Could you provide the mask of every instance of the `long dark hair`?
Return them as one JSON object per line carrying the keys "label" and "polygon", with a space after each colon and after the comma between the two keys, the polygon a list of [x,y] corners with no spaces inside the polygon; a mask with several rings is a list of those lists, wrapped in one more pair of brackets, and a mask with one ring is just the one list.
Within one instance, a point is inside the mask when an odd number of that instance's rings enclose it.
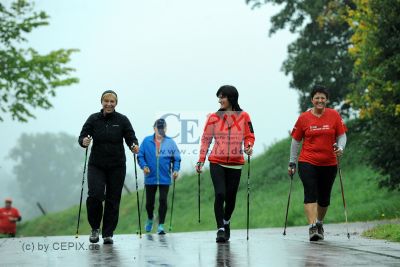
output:
{"label": "long dark hair", "polygon": [[[222,85],[218,90],[216,94],[217,97],[221,96],[223,97],[227,97],[228,100],[232,107],[233,112],[234,111],[238,111],[238,112],[242,111],[241,107],[240,107],[238,102],[239,94],[237,90],[234,86],[228,85]],[[217,111],[225,111],[221,109]]]}

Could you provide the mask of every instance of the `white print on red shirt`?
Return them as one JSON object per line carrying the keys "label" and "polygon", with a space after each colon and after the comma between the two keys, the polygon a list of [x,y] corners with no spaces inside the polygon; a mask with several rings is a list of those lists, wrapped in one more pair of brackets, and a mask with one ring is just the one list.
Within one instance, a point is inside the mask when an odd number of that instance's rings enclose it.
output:
{"label": "white print on red shirt", "polygon": [[312,125],[311,127],[310,125],[310,131],[316,131],[325,130],[329,130],[330,128],[330,126],[329,125],[325,125],[321,126],[322,127]]}

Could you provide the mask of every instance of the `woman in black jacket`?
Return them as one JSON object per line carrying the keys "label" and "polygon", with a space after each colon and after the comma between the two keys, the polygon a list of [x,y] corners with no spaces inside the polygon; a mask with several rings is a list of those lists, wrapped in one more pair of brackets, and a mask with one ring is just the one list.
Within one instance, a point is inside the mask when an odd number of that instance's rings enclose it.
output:
{"label": "woman in black jacket", "polygon": [[[79,138],[79,143],[82,147],[87,148],[93,139],[93,144],[89,160],[88,169],[88,197],[86,202],[88,219],[90,225],[92,229],[91,234],[89,239],[91,243],[95,243],[99,242],[100,225],[103,218],[102,233],[104,244],[113,244],[112,236],[118,222],[120,200],[126,173],[126,158],[123,143],[123,139],[132,152],[137,154],[139,150],[138,143],[135,133],[129,120],[126,116],[115,111],[118,100],[117,94],[114,91],[108,90],[102,94],[101,99],[102,108],[100,112],[90,115],[82,128]],[[103,215],[103,201],[105,202]]]}

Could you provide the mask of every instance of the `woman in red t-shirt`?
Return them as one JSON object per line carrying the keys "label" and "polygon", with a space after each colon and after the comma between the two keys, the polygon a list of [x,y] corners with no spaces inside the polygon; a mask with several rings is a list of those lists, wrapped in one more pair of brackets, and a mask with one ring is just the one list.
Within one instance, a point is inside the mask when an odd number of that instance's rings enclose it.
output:
{"label": "woman in red t-shirt", "polygon": [[310,241],[324,240],[323,220],[329,207],[332,187],[337,173],[337,157],[342,155],[346,142],[346,128],[341,117],[336,110],[325,107],[328,102],[329,95],[326,89],[322,86],[314,86],[311,95],[311,102],[314,107],[300,115],[291,133],[292,139],[288,171],[289,175],[294,175],[296,171],[296,163],[299,146],[301,141],[303,141],[302,147],[298,161],[299,175],[304,187],[304,210],[308,220],[309,226],[309,235]]}
{"label": "woman in red t-shirt", "polygon": [[244,162],[243,152],[248,155],[252,155],[252,148],[254,144],[255,138],[253,129],[249,114],[241,109],[238,103],[239,94],[235,87],[228,85],[221,86],[216,94],[219,99],[220,109],[215,113],[209,115],[202,135],[200,153],[198,162],[196,166],[196,172],[201,173],[209,147],[214,138],[214,144],[211,152],[207,159],[210,161],[210,171],[215,193],[214,209],[217,226],[217,235],[216,242],[225,242],[229,240],[230,236],[230,219],[235,207],[236,197],[240,180],[241,172]]}

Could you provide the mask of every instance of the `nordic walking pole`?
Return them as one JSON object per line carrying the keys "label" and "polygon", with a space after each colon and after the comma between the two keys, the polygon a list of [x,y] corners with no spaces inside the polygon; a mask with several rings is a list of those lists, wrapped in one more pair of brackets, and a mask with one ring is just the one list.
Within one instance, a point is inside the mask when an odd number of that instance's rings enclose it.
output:
{"label": "nordic walking pole", "polygon": [[288,215],[289,206],[290,202],[292,186],[293,178],[293,172],[291,171],[290,177],[291,181],[290,182],[290,186],[288,198],[286,213],[285,220],[284,230],[283,234],[284,236],[286,235],[286,231]]}
{"label": "nordic walking pole", "polygon": [[[340,182],[341,191],[343,204],[344,208],[345,220],[347,231],[347,238],[350,239],[350,234],[348,228],[348,220],[346,206],[345,198],[344,194],[344,190],[342,178],[342,174],[340,166],[340,160],[338,155],[337,157],[338,167]],[[333,146],[336,151],[338,148],[337,144],[335,143]]]}
{"label": "nordic walking pole", "polygon": [[348,239],[350,239],[350,235],[348,227],[348,220],[346,208],[346,204],[344,194],[344,189],[343,185],[341,169],[338,161],[338,166],[340,181],[341,190],[343,203],[344,209],[345,218],[347,231],[347,235]]}
{"label": "nordic walking pole", "polygon": [[82,203],[83,191],[84,187],[84,183],[86,171],[87,158],[88,152],[88,147],[86,147],[85,154],[84,168],[83,172],[82,183],[81,190],[80,201],[78,215],[77,227],[76,234],[75,238],[78,238],[79,232],[80,218]]}
{"label": "nordic walking pole", "polygon": [[138,186],[137,175],[137,171],[136,154],[134,154],[134,163],[135,175],[136,187],[137,203],[138,216],[139,222],[139,234],[140,238],[142,238],[141,225],[140,209],[139,206],[139,197]]}
{"label": "nordic walking pole", "polygon": [[[247,186],[247,240],[249,240],[249,216],[250,210],[249,212],[250,204],[250,155],[248,155],[248,169]],[[248,147],[250,148],[250,144]]]}
{"label": "nordic walking pole", "polygon": [[201,218],[200,215],[201,214],[200,211],[200,173],[198,173],[198,222],[200,223],[201,220],[199,219]]}
{"label": "nordic walking pole", "polygon": [[172,201],[171,208],[170,221],[169,230],[171,233],[172,229],[172,218],[173,212],[174,202],[175,186],[175,180],[174,178],[173,185]]}

